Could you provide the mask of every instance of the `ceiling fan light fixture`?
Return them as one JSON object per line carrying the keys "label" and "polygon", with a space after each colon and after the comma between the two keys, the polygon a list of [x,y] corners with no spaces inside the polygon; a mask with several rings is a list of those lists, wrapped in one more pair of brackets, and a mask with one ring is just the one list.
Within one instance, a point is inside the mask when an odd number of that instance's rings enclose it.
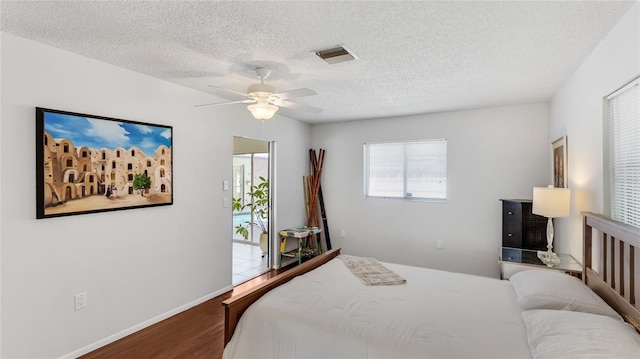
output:
{"label": "ceiling fan light fixture", "polygon": [[272,118],[279,108],[277,106],[266,103],[261,103],[260,102],[247,106],[247,108],[252,114],[255,119],[262,120],[268,120]]}
{"label": "ceiling fan light fixture", "polygon": [[275,92],[275,87],[264,83],[265,78],[269,76],[271,70],[258,67],[256,70],[260,83],[250,85],[245,93],[210,85],[209,86],[217,90],[217,93],[224,92],[218,96],[232,100],[227,102],[196,105],[196,107],[221,105],[230,104],[251,104],[246,107],[250,111],[254,118],[262,121],[271,119],[279,109],[281,107],[296,111],[304,111],[312,113],[320,113],[323,109],[298,103],[290,100],[292,98],[317,95],[316,91],[306,88],[302,88],[281,92]]}

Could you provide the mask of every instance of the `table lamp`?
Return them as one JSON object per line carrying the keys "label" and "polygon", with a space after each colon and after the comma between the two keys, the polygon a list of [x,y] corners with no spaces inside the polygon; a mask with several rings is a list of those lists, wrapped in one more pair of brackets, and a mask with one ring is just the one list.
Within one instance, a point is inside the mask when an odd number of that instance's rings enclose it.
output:
{"label": "table lamp", "polygon": [[553,218],[568,217],[570,213],[570,190],[567,188],[556,188],[551,186],[547,187],[533,187],[533,196],[532,213],[549,218],[548,219],[546,232],[547,238],[547,260],[545,263],[550,266],[554,254],[552,250],[553,248],[554,231],[553,226]]}

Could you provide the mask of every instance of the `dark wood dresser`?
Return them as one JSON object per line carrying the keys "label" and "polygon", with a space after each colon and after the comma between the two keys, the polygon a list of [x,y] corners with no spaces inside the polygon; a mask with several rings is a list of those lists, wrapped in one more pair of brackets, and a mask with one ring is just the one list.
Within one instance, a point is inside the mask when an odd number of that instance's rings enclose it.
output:
{"label": "dark wood dresser", "polygon": [[502,247],[518,248],[540,250],[546,250],[547,243],[546,238],[546,232],[547,218],[538,215],[532,214],[532,201],[521,199],[501,199],[502,203]]}

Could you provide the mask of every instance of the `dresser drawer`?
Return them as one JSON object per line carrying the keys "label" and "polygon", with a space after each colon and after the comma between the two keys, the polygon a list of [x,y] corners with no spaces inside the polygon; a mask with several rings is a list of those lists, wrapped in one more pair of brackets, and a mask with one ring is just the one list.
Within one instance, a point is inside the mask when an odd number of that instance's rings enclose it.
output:
{"label": "dresser drawer", "polygon": [[502,246],[506,247],[517,248],[522,248],[522,229],[515,227],[510,228],[506,226],[503,226],[503,231]]}
{"label": "dresser drawer", "polygon": [[522,203],[504,202],[503,205],[503,222],[519,223],[522,219]]}
{"label": "dresser drawer", "polygon": [[532,204],[531,200],[507,200],[503,199],[502,218],[502,247],[533,249],[546,249],[546,218],[532,214]]}
{"label": "dresser drawer", "polygon": [[507,247],[520,248],[522,241],[522,207],[519,203],[505,202],[504,201],[502,215],[503,218],[502,223],[502,246]]}

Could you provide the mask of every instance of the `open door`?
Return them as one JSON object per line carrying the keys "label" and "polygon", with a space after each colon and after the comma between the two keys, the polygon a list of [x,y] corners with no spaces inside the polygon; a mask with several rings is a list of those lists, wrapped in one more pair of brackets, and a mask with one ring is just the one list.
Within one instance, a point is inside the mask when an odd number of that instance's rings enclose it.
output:
{"label": "open door", "polygon": [[[269,207],[272,202],[269,189],[270,171],[270,147],[269,142],[239,137],[234,137],[233,172],[232,184],[233,208],[233,271],[233,284],[236,285],[260,275],[269,270],[270,248],[270,235],[271,211]],[[257,196],[256,189],[260,189]],[[262,190],[266,188],[266,193]],[[261,197],[264,193],[265,197]]]}

